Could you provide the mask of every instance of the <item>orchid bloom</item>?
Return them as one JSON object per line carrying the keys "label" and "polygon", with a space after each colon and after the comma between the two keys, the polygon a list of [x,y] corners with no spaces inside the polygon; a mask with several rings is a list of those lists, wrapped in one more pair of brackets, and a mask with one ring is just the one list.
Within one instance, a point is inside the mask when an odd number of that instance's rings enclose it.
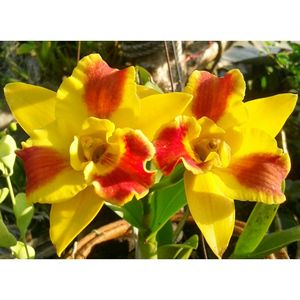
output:
{"label": "orchid bloom", "polygon": [[70,77],[64,79],[56,93],[44,88],[22,83],[9,83],[4,90],[7,101],[13,114],[30,138],[22,144],[22,149],[16,153],[23,160],[27,178],[26,193],[29,202],[51,203],[50,222],[50,236],[59,256],[67,246],[93,219],[106,201],[118,205],[122,205],[131,200],[134,196],[138,199],[146,195],[154,180],[154,172],[146,169],[146,163],[154,156],[154,147],[150,141],[161,124],[169,121],[184,111],[192,97],[184,93],[159,94],[135,83],[135,70],[133,66],[120,70],[110,68],[98,54],[92,54],[81,59]]}
{"label": "orchid bloom", "polygon": [[205,71],[194,71],[188,81],[184,91],[193,95],[193,99],[182,116],[176,117],[175,121],[163,126],[159,131],[154,142],[156,150],[155,160],[159,168],[167,175],[173,171],[176,165],[182,162],[186,169],[184,176],[185,192],[191,213],[208,244],[217,257],[221,258],[228,245],[233,232],[235,219],[235,211],[233,199],[255,201],[270,204],[278,204],[285,201],[285,196],[281,190],[281,185],[290,170],[290,161],[289,156],[277,147],[275,137],[295,107],[297,96],[289,93],[259,99],[243,103],[245,84],[242,74],[237,69],[229,71],[224,77],[219,78]]}

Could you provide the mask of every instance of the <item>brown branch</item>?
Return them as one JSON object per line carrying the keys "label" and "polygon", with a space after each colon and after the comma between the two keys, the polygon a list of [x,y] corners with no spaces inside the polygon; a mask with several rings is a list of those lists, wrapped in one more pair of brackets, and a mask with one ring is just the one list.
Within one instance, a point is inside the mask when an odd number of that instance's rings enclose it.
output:
{"label": "brown branch", "polygon": [[77,64],[79,62],[81,53],[81,41],[78,41],[77,46]]}
{"label": "brown branch", "polygon": [[[123,220],[119,220],[112,223],[102,226],[88,234],[76,243],[76,247],[65,256],[66,259],[86,259],[96,245],[108,241],[122,237],[132,233],[132,227],[127,221]],[[284,247],[278,251],[269,255],[265,258],[272,259],[289,259],[288,253]],[[243,231],[246,224],[244,221],[235,220],[235,223],[233,235],[240,236]],[[183,213],[178,211],[171,219],[172,222],[179,222],[183,217]],[[186,221],[189,222],[194,222],[193,216],[189,216]]]}
{"label": "brown branch", "polygon": [[94,246],[107,241],[119,238],[130,233],[131,231],[131,225],[127,221],[123,220],[118,220],[118,221],[102,226],[98,229],[94,230],[79,241],[76,246],[76,251],[71,251],[74,253],[70,253],[64,258],[71,259],[73,258],[78,259],[85,259],[91,252]]}
{"label": "brown branch", "polygon": [[171,88],[173,93],[175,90],[174,85],[174,81],[173,79],[171,66],[169,54],[167,42],[165,40],[164,43],[166,58],[168,67],[169,77],[171,84]]}

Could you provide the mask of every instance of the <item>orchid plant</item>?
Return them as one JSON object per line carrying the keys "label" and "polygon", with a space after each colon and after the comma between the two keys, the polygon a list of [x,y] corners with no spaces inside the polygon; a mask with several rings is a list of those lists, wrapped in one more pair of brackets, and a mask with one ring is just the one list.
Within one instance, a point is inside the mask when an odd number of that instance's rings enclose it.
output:
{"label": "orchid plant", "polygon": [[[288,154],[278,147],[275,138],[296,105],[297,96],[290,93],[244,102],[245,82],[239,70],[231,70],[222,78],[204,71],[193,71],[183,92],[162,93],[155,85],[140,85],[136,83],[136,70],[133,66],[120,70],[112,68],[97,54],[91,54],[81,59],[70,77],[65,78],[56,92],[40,87],[18,82],[7,84],[4,89],[6,100],[15,118],[30,137],[16,153],[23,161],[27,179],[26,190],[27,203],[50,203],[50,237],[59,257],[76,237],[98,214],[102,207],[106,205],[131,224],[136,233],[136,258],[187,258],[198,245],[198,235],[193,236],[182,244],[176,243],[179,229],[172,231],[170,219],[179,210],[184,209],[186,218],[190,212],[210,248],[218,258],[222,258],[232,236],[235,222],[234,200],[258,202],[249,219],[243,233],[237,243],[232,257],[259,257],[258,250],[264,255],[283,246],[280,242],[269,248],[267,230],[274,217],[279,204],[286,201],[282,186],[290,170],[290,159]],[[292,240],[287,238],[284,246]],[[14,148],[9,154],[14,155]]]}

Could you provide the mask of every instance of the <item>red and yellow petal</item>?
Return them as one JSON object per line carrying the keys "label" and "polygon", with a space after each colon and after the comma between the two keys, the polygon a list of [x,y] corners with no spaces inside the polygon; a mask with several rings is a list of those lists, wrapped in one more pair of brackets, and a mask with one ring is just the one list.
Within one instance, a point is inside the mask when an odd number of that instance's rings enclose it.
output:
{"label": "red and yellow petal", "polygon": [[72,198],[64,202],[52,204],[50,215],[50,236],[51,240],[55,246],[59,257],[65,249],[80,232],[93,220],[104,204],[104,200],[99,197],[95,192],[93,186],[89,186]]}
{"label": "red and yellow petal", "polygon": [[253,201],[269,204],[279,204],[285,201],[285,196],[282,190],[282,183],[285,179],[290,169],[290,160],[288,154],[282,154],[282,155],[270,153],[255,153],[232,160],[230,166],[225,170],[218,170],[217,173],[225,185],[224,189],[225,193],[238,200]]}
{"label": "red and yellow petal", "polygon": [[285,201],[285,196],[282,192],[281,187],[283,182],[290,170],[290,160],[288,154],[284,154],[281,149],[277,148],[276,140],[263,131],[255,128],[244,128],[242,131],[243,141],[238,151],[234,153],[227,169],[217,169],[213,171],[221,178],[224,185],[223,189],[226,194],[231,197],[238,200],[245,200],[261,202],[271,204],[281,203]]}
{"label": "red and yellow petal", "polygon": [[161,169],[165,175],[169,175],[180,162],[183,162],[186,168],[194,173],[202,173],[202,168],[203,164],[200,160],[196,158],[190,142],[199,137],[201,130],[201,128],[195,118],[184,116],[178,116],[174,121],[169,123],[159,131],[154,141],[154,145],[156,150],[155,161],[159,169]]}
{"label": "red and yellow petal", "polygon": [[53,203],[63,201],[75,195],[87,186],[85,185],[83,174],[75,171],[70,167],[68,158],[63,156],[61,153],[49,147],[35,146],[17,151],[17,155],[23,160],[27,181],[26,186],[26,193],[27,197],[30,202]]}
{"label": "red and yellow petal", "polygon": [[106,64],[98,54],[92,54],[81,59],[70,77],[66,78],[61,85],[57,93],[58,100],[56,107],[56,119],[64,122],[61,126],[68,127],[70,134],[75,135],[81,127],[84,120],[89,116],[111,120],[119,127],[124,127],[129,125],[132,119],[136,116],[139,111],[139,106],[138,97],[136,92],[135,73],[134,67],[129,67],[122,70],[113,69]]}
{"label": "red and yellow petal", "polygon": [[144,196],[148,193],[149,187],[153,184],[155,172],[148,171],[145,164],[154,156],[154,150],[153,146],[140,130],[124,129],[117,129],[108,141],[107,149],[98,162],[90,162],[84,170],[86,180],[94,185],[97,194],[107,201],[115,204],[122,205],[131,200],[133,196],[140,198]]}
{"label": "red and yellow petal", "polygon": [[205,239],[212,250],[218,258],[221,258],[227,248],[234,229],[235,215],[234,201],[220,190],[220,181],[217,176],[210,172],[203,174],[194,175],[190,172],[186,172],[184,176],[185,191],[186,193],[188,205],[192,215],[197,225],[201,231]]}
{"label": "red and yellow petal", "polygon": [[245,83],[242,75],[239,70],[235,69],[226,73],[225,76],[220,78],[206,71],[194,71],[191,75],[184,91],[193,95],[193,99],[186,113],[191,114],[198,119],[205,116],[216,122],[218,122],[226,113],[230,107],[241,104],[245,93]]}
{"label": "red and yellow petal", "polygon": [[50,123],[55,119],[54,115],[56,98],[56,93],[50,90],[41,87],[23,83],[18,82],[16,83],[11,83],[7,84],[4,88],[4,93],[8,104],[13,114],[17,121],[25,131],[29,136],[34,129],[42,128]]}

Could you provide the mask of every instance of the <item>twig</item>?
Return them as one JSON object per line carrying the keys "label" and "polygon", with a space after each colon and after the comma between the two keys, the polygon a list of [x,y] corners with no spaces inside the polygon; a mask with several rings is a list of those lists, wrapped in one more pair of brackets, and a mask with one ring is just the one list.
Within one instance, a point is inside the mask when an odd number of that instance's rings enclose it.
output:
{"label": "twig", "polygon": [[203,235],[201,232],[201,238],[202,246],[205,260],[206,259],[208,259],[206,248],[205,244],[205,240]]}
{"label": "twig", "polygon": [[184,225],[186,222],[190,214],[190,212],[188,206],[186,206],[184,210],[183,216],[182,217],[177,226],[173,235],[173,242],[175,243],[177,241],[178,237],[184,226]]}
{"label": "twig", "polygon": [[287,144],[285,131],[282,129],[281,132],[281,140],[282,146],[284,153],[288,153],[288,149]]}
{"label": "twig", "polygon": [[174,55],[176,69],[178,77],[178,82],[180,87],[180,91],[184,90],[183,89],[182,71],[179,61],[178,52],[177,53],[177,48],[174,41],[171,41]]}
{"label": "twig", "polygon": [[223,53],[223,49],[221,41],[216,41],[216,42],[218,46],[218,52],[213,64],[209,71],[212,73],[214,73],[215,69],[221,58]]}
{"label": "twig", "polygon": [[102,226],[98,229],[94,230],[83,238],[77,243],[77,250],[73,256],[72,254],[74,251],[70,254],[69,254],[64,258],[70,259],[74,258],[79,259],[85,259],[90,253],[95,245],[111,240],[118,238],[127,234],[131,231],[131,225],[127,221],[123,220],[118,220],[118,221]]}
{"label": "twig", "polygon": [[80,59],[81,47],[81,41],[78,41],[77,48],[77,63],[78,63]]}
{"label": "twig", "polygon": [[172,73],[169,54],[167,43],[168,42],[164,41],[164,44],[166,56],[168,66],[169,76],[170,79],[172,92],[176,91],[175,90],[174,87],[174,83]]}

